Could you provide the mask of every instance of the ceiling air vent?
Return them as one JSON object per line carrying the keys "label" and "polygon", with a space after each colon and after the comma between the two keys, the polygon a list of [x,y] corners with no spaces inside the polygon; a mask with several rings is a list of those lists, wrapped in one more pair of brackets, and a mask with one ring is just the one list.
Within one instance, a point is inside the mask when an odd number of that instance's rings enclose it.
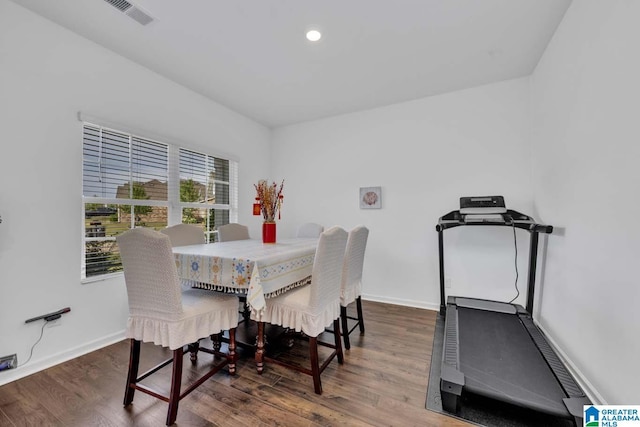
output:
{"label": "ceiling air vent", "polygon": [[146,25],[154,21],[154,18],[140,8],[125,0],[104,0],[134,20],[142,25]]}
{"label": "ceiling air vent", "polygon": [[125,0],[105,0],[105,1],[118,9],[123,12],[125,12],[134,5]]}

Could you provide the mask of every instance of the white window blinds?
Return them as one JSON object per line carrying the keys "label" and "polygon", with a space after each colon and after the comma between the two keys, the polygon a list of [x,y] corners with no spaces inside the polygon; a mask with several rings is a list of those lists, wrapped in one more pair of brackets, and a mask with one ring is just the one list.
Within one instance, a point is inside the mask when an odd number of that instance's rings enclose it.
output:
{"label": "white window blinds", "polygon": [[119,272],[122,268],[115,237],[132,227],[146,227],[160,229],[179,221],[201,225],[209,241],[215,240],[216,227],[235,219],[237,192],[237,163],[235,162],[89,123],[83,123],[83,218],[84,223],[82,277],[86,278]]}
{"label": "white window blinds", "polygon": [[237,170],[235,162],[186,149],[179,149],[180,198],[180,206],[182,210],[182,222],[201,224],[209,241],[215,241],[215,231],[219,225],[227,224],[236,220],[236,207],[231,196],[233,189],[237,189]]}

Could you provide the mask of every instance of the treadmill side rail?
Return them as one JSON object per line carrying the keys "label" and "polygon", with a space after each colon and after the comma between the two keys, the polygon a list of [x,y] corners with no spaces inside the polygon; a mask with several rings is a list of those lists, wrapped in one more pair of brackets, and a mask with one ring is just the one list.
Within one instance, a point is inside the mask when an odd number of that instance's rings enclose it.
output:
{"label": "treadmill side rail", "polygon": [[[583,398],[585,395],[581,388],[570,373],[537,326],[534,323],[530,315],[526,314],[521,314],[519,318],[534,342],[564,391],[569,398]],[[591,404],[589,402],[585,404]]]}
{"label": "treadmill side rail", "polygon": [[450,366],[443,364],[441,370],[440,387],[442,407],[445,411],[452,413],[458,413],[460,406],[460,398],[464,384],[464,374],[458,370]]}
{"label": "treadmill side rail", "polygon": [[574,417],[574,421],[576,426],[580,426],[584,425],[583,420],[584,414],[584,410],[583,406],[592,404],[590,400],[586,397],[571,397],[563,399],[563,402],[570,414]]}
{"label": "treadmill side rail", "polygon": [[[440,380],[440,387],[442,406],[445,411],[453,413],[457,413],[460,406],[460,398],[465,382],[464,374],[459,369],[460,365],[459,348],[458,314],[456,305],[451,303],[447,305],[447,314],[445,323]],[[451,296],[449,302],[455,301]]]}

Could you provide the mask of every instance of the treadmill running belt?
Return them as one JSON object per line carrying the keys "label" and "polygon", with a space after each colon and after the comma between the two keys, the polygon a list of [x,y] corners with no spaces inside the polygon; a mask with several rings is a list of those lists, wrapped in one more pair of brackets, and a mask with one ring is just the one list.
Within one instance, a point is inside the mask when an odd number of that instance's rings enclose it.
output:
{"label": "treadmill running belt", "polygon": [[465,390],[470,392],[561,417],[570,417],[562,399],[566,397],[560,385],[523,325],[516,315],[458,307],[460,371],[465,375]]}

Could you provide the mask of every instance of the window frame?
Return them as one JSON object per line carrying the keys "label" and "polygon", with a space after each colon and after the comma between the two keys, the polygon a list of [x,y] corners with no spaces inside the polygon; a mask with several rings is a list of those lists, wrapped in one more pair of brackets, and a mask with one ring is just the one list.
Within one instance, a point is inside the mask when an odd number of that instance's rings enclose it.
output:
{"label": "window frame", "polygon": [[[183,208],[207,209],[206,219],[208,224],[210,209],[224,210],[229,211],[228,222],[237,222],[238,178],[239,163],[235,159],[206,152],[176,143],[167,143],[168,138],[161,138],[145,136],[145,132],[127,130],[127,127],[100,124],[100,121],[84,118],[79,114],[82,136],[82,166],[81,215],[82,221],[81,244],[81,283],[95,282],[122,275],[122,270],[87,276],[87,242],[98,241],[115,241],[117,234],[110,236],[88,236],[86,211],[86,206],[90,204],[109,205],[126,205],[131,207],[131,217],[127,225],[127,229],[135,228],[136,224],[133,212],[135,206],[146,206],[166,208],[166,226],[183,223]],[[159,144],[166,147],[167,153],[166,178],[167,200],[157,200],[95,196],[85,196],[85,154],[87,127],[99,130],[101,135],[99,144],[101,148],[103,143],[102,135],[104,131],[111,132],[127,136],[129,140],[129,170],[132,170],[132,141],[137,140]],[[180,150],[185,150],[205,156],[209,159],[216,159],[228,162],[229,172],[229,181],[213,180],[213,186],[217,183],[228,185],[229,203],[216,203],[182,202],[180,198]],[[210,230],[207,223],[204,231],[208,241],[214,242],[218,230]],[[120,185],[129,185],[131,198],[135,182],[135,178],[130,172],[128,180]]]}
{"label": "window frame", "polygon": [[[205,215],[206,221],[205,230],[206,242],[211,243],[217,240],[217,230],[214,225],[209,224],[210,218],[209,210],[224,210],[229,211],[228,222],[237,222],[237,205],[238,171],[238,164],[236,161],[205,153],[185,147],[178,147],[178,167],[179,173],[181,173],[182,151],[184,151],[205,157],[205,164],[207,165],[204,169],[199,171],[207,176],[211,173],[215,173],[215,160],[227,161],[228,173],[228,180],[224,181],[215,178],[211,181],[206,177],[205,189],[211,184],[215,190],[217,184],[225,185],[227,188],[229,203],[216,203],[198,202],[184,202],[180,200],[180,191],[178,185],[178,199],[177,206],[180,211],[180,219],[184,219],[183,209],[205,209],[209,212]],[[182,183],[182,177],[178,182]]]}

